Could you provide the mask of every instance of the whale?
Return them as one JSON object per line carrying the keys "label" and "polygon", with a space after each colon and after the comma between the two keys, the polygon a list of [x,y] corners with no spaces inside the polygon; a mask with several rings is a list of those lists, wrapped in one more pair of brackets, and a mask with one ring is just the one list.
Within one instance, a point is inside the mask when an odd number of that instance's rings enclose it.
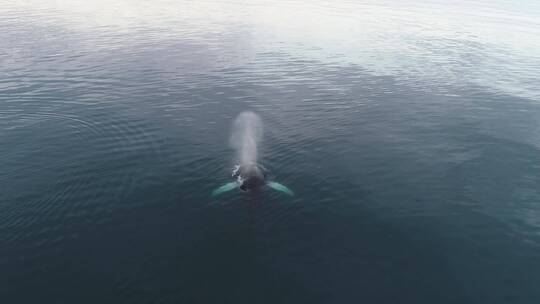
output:
{"label": "whale", "polygon": [[214,190],[211,195],[215,196],[238,188],[244,192],[252,192],[260,190],[264,188],[270,188],[292,196],[294,195],[293,191],[281,184],[277,182],[269,180],[267,174],[268,170],[258,163],[259,148],[259,144],[262,138],[263,130],[262,122],[259,116],[253,112],[249,111],[244,111],[237,116],[233,123],[230,141],[231,146],[236,152],[236,157],[238,164],[234,166],[231,176],[234,180],[227,183]]}
{"label": "whale", "polygon": [[286,194],[290,196],[294,196],[294,192],[284,185],[275,181],[268,180],[268,170],[261,165],[254,163],[249,164],[237,165],[233,168],[231,176],[234,180],[234,181],[225,184],[213,191],[211,195],[215,196],[236,189],[238,189],[244,192],[252,192],[259,191],[265,188],[270,188]]}

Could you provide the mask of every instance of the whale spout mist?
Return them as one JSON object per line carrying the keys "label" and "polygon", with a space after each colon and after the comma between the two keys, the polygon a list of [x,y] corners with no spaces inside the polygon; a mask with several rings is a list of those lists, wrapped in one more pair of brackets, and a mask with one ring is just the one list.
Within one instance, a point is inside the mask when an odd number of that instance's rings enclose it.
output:
{"label": "whale spout mist", "polygon": [[232,133],[230,141],[231,146],[236,150],[236,156],[237,160],[240,165],[247,165],[256,163],[258,158],[258,146],[262,138],[263,130],[262,122],[258,115],[249,111],[245,111],[238,115],[233,124]]}

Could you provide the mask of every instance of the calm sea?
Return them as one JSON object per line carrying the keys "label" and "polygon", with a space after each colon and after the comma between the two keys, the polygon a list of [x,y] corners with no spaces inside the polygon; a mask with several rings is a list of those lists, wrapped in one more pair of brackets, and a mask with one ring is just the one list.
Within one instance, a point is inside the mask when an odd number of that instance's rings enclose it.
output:
{"label": "calm sea", "polygon": [[[0,303],[34,303],[410,303],[540,303],[540,3],[536,1],[337,1],[254,1],[31,0],[0,2]],[[244,110],[256,111],[265,125],[259,157],[273,179],[289,186],[296,194],[293,198],[272,190],[251,194],[232,191],[212,199],[210,191],[229,181],[235,153],[228,143],[233,118]]]}

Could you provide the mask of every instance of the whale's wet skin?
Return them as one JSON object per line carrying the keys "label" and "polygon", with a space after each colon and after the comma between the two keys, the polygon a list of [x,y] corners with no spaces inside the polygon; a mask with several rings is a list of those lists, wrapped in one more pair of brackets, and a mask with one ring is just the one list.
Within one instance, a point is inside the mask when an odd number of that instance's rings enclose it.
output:
{"label": "whale's wet skin", "polygon": [[[40,0],[8,1],[0,1],[0,304],[193,303],[308,303],[523,304],[540,303],[540,18],[539,1],[317,0],[152,0]],[[295,191],[291,197],[280,185]]]}
{"label": "whale's wet skin", "polygon": [[240,184],[239,188],[244,191],[252,189],[258,189],[266,184],[266,173],[264,169],[260,166],[256,164],[248,164],[244,165],[238,165],[234,168],[232,176],[236,178],[238,183]]}

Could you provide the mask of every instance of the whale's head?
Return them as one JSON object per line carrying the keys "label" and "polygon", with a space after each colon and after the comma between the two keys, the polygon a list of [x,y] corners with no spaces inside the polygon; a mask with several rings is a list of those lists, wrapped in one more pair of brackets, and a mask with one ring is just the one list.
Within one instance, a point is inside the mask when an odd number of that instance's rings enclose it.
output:
{"label": "whale's head", "polygon": [[256,191],[264,186],[287,194],[293,196],[294,194],[291,190],[282,184],[267,179],[267,171],[263,166],[250,162],[249,163],[235,166],[231,175],[236,181],[226,183],[213,191],[211,196],[216,196],[222,193],[230,191],[239,188],[244,191]]}
{"label": "whale's head", "polygon": [[257,189],[261,187],[266,184],[266,173],[265,169],[258,165],[253,163],[237,166],[233,172],[233,177],[236,177],[240,184],[240,189],[244,191],[252,190]]}

